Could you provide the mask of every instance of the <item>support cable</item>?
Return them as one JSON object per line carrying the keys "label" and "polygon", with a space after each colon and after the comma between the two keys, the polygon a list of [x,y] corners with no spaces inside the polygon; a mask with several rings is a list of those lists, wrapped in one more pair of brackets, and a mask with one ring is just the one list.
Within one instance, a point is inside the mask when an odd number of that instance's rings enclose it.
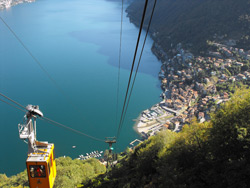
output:
{"label": "support cable", "polygon": [[[5,95],[1,93],[0,94],[1,96],[16,104],[17,105],[26,110],[26,108],[22,105],[15,101]],[[14,105],[13,104],[13,106],[14,106]]]}
{"label": "support cable", "polygon": [[8,102],[1,99],[0,100],[1,101],[15,108],[24,112],[26,112],[26,111]]}
{"label": "support cable", "polygon": [[53,125],[61,127],[66,129],[72,132],[85,136],[97,141],[104,142],[106,141],[104,140],[102,140],[100,139],[89,135],[77,130],[63,124],[57,122],[48,118],[44,117],[40,117],[40,119],[44,120],[50,123],[50,124],[54,124]]}
{"label": "support cable", "polygon": [[55,85],[59,90],[61,90],[60,88],[55,81],[48,72],[41,64],[38,59],[34,56],[24,43],[22,41],[11,28],[4,20],[0,15],[1,22],[2,21],[9,30],[19,42],[21,45],[27,52],[37,64],[48,77]]}
{"label": "support cable", "polygon": [[[98,138],[92,136],[84,133],[82,132],[65,125],[57,122],[48,118],[44,117],[39,117],[39,118],[48,122],[51,124],[61,127],[65,128],[66,129],[76,133],[87,137],[97,141],[104,142],[106,141],[104,140],[102,140]],[[17,102],[4,95],[1,92],[0,95],[14,103],[19,105],[21,107],[25,109],[25,110],[22,109],[8,102],[1,99],[0,100],[1,101],[15,108],[24,112],[27,112],[26,108]]]}
{"label": "support cable", "polygon": [[152,10],[149,22],[146,33],[144,40],[144,41],[140,55],[137,66],[133,81],[130,92],[127,105],[126,106],[124,117],[122,123],[123,124],[126,114],[130,100],[134,86],[137,74],[140,64],[141,60],[145,45],[149,31],[151,23],[154,13],[155,8],[157,1],[158,0],[155,0]]}
{"label": "support cable", "polygon": [[[40,62],[32,53],[28,48],[17,35],[14,31],[4,20],[0,15],[0,19],[4,24],[17,40],[21,45],[27,52],[31,57],[37,64],[39,67],[46,75],[49,79],[54,85],[59,92],[64,96],[74,109],[78,111],[81,114],[81,112],[79,108],[75,105],[74,104],[71,100],[61,88],[58,84],[49,73],[42,65]],[[85,121],[87,121],[83,119],[85,118],[80,118]],[[79,116],[81,117],[83,116]]]}
{"label": "support cable", "polygon": [[134,66],[136,58],[136,55],[137,53],[140,40],[140,38],[142,30],[145,17],[145,15],[148,3],[148,0],[145,0],[145,2],[142,18],[139,31],[138,38],[137,37],[137,42],[134,55],[133,61],[130,74],[128,83],[127,88],[127,89],[124,101],[122,112],[119,125],[117,133],[117,139],[119,136],[120,132],[122,125],[122,124],[124,113],[125,108],[127,100],[128,94],[130,87],[131,78],[133,73]]}
{"label": "support cable", "polygon": [[124,4],[124,0],[122,0],[121,16],[120,34],[120,40],[119,55],[118,71],[118,77],[117,90],[117,94],[116,109],[116,124],[118,124],[118,114],[119,100],[119,96],[120,80],[120,72],[121,60],[122,44],[122,36],[123,32],[122,34],[123,26],[123,18]]}

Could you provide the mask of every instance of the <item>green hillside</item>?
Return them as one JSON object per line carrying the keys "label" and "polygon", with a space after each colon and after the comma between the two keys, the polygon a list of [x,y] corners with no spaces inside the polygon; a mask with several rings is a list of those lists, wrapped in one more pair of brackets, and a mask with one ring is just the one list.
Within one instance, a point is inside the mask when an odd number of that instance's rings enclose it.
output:
{"label": "green hillside", "polygon": [[[174,46],[180,42],[186,45],[186,47],[191,47],[192,51],[200,52],[206,49],[206,41],[216,39],[217,40],[236,39],[238,42],[238,47],[248,50],[250,49],[250,43],[249,39],[250,33],[250,1],[248,0],[193,0],[158,0],[151,28],[151,33],[154,33],[153,37],[157,43],[161,45],[166,52],[171,48],[171,42]],[[138,25],[141,19],[144,4],[145,0],[135,0],[127,9],[131,21]],[[150,11],[148,11],[145,28],[146,27],[149,19]],[[149,10],[151,9],[154,1],[149,1]]]}
{"label": "green hillside", "polygon": [[190,125],[186,125],[181,133],[175,133],[168,131],[162,132],[146,141],[139,146],[124,159],[106,176],[103,175],[87,184],[83,187],[137,187],[135,188],[144,187],[148,188],[155,187],[179,187],[228,187],[226,188],[250,187],[250,128],[250,90],[237,91],[230,101],[221,107],[215,115],[213,115],[211,121],[202,124],[194,122]]}
{"label": "green hillside", "polygon": [[[56,159],[57,171],[57,176],[53,188],[70,188],[77,187],[81,186],[81,183],[84,183],[90,180],[100,174],[102,174],[106,172],[106,167],[100,163],[97,159],[90,159],[86,161],[78,160],[77,159],[73,160],[69,157],[63,158],[65,157],[61,157]],[[15,176],[8,177],[4,174],[0,174],[0,187],[3,188],[28,188],[29,186],[27,172],[25,169],[25,171],[20,173]]]}

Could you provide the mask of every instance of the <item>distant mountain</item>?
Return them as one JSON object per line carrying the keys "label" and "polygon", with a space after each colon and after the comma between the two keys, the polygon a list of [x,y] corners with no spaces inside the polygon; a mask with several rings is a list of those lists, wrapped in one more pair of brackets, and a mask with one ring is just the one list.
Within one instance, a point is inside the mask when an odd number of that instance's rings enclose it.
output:
{"label": "distant mountain", "polygon": [[[162,46],[165,51],[169,50],[171,48],[171,44],[175,45],[179,43],[185,44],[187,48],[191,46],[193,51],[200,52],[206,48],[206,41],[217,39],[223,40],[228,39],[235,39],[239,42],[237,44],[239,48],[244,48],[248,50],[250,49],[250,11],[250,0],[173,0],[158,0],[151,29],[151,33],[156,42]],[[141,18],[145,0],[135,0],[127,9],[128,15],[135,24],[139,25]],[[145,26],[146,28],[151,11],[148,11],[146,17]],[[153,5],[154,1],[149,1],[149,5],[148,10],[151,10]]]}

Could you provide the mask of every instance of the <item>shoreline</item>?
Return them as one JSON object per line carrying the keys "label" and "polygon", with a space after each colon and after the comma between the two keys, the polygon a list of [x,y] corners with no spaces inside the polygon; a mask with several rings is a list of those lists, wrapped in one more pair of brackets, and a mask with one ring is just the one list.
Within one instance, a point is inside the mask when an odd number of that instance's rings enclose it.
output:
{"label": "shoreline", "polygon": [[[139,122],[136,124],[138,131],[144,138],[146,134],[148,137],[157,134],[157,132],[163,129],[169,129],[175,132],[181,131],[182,127],[187,124],[190,124],[195,117],[198,122],[202,123],[210,120],[210,113],[215,112],[220,105],[228,101],[235,88],[230,90],[228,90],[226,86],[233,88],[233,86],[250,85],[250,69],[247,71],[247,65],[250,61],[250,50],[239,49],[228,44],[232,39],[220,43],[212,41],[209,42],[210,48],[207,49],[206,56],[195,56],[187,50],[183,49],[181,43],[170,50],[175,52],[173,57],[169,58],[162,48],[158,45],[153,37],[150,37],[155,41],[151,49],[153,53],[162,63],[161,70],[159,70],[159,80],[161,80],[161,84],[162,92],[161,97],[164,100],[154,105],[149,111],[148,109],[141,112],[139,118]],[[163,110],[173,112],[172,117],[165,118],[163,122],[160,121],[161,119],[153,109],[154,106],[161,106]],[[146,118],[147,124],[143,123],[144,119],[140,117],[145,114],[144,118]],[[232,67],[238,68],[236,72],[232,71]],[[217,48],[216,51],[209,51],[214,48]],[[154,130],[157,126],[159,129]]]}
{"label": "shoreline", "polygon": [[[189,50],[184,49],[180,43],[170,49],[173,54],[169,58],[167,53],[157,42],[158,40],[151,31],[150,36],[154,42],[151,49],[152,52],[162,64],[159,73],[159,79],[161,83],[162,92],[161,96],[163,100],[150,108],[151,110],[147,109],[141,112],[136,123],[137,131],[143,137],[149,138],[147,137],[157,134],[158,131],[165,129],[169,129],[175,132],[179,132],[185,124],[190,124],[195,117],[198,122],[202,123],[210,120],[210,114],[216,111],[219,107],[222,104],[229,100],[231,95],[235,91],[235,86],[246,85],[250,85],[250,67],[247,66],[250,62],[250,49],[249,51],[235,47],[237,42],[232,39],[229,39],[224,41],[218,40],[212,41],[208,41],[208,47],[204,56],[193,55]],[[169,111],[178,111],[178,113],[174,113],[171,117],[166,118],[162,121],[158,114],[151,109],[155,106],[161,106],[164,111],[166,107]],[[138,27],[132,16],[132,19],[128,13],[131,23]],[[144,118],[141,117],[145,114]],[[228,88],[234,88],[229,90]]]}
{"label": "shoreline", "polygon": [[140,134],[144,139],[148,138],[148,137],[156,134],[160,131],[164,129],[168,129],[170,125],[170,121],[180,113],[180,111],[174,111],[173,109],[165,107],[164,101],[162,101],[154,105],[149,109],[142,111],[136,120],[134,127],[135,131]]}
{"label": "shoreline", "polygon": [[36,1],[34,0],[5,0],[7,1],[0,0],[0,11],[6,9],[8,9],[16,5],[23,3],[31,3]]}

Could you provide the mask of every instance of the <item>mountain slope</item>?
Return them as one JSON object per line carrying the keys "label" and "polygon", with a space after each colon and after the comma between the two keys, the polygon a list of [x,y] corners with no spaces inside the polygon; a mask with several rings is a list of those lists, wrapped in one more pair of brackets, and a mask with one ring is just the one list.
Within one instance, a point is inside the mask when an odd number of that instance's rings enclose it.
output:
{"label": "mountain slope", "polygon": [[[238,40],[238,44],[240,48],[250,49],[249,41],[250,15],[249,11],[250,9],[250,0],[238,0],[240,1],[231,0],[158,0],[157,6],[151,28],[151,33],[154,33],[153,37],[157,43],[161,45],[166,52],[171,48],[171,44],[175,45],[181,42],[187,46],[185,47],[192,46],[192,51],[200,52],[206,49],[206,40],[212,40],[216,37],[219,39],[225,39],[232,38]],[[140,21],[145,0],[135,0],[127,9],[128,14],[131,19],[131,21],[138,25]],[[151,10],[153,5],[153,1],[149,1],[149,6],[148,10]],[[148,11],[145,23],[147,24],[149,19],[150,11]]]}
{"label": "mountain slope", "polygon": [[221,108],[216,114],[212,116],[211,122],[203,123],[202,124],[193,122],[190,126],[186,125],[181,133],[175,133],[168,131],[162,132],[143,143],[138,147],[119,164],[106,176],[101,176],[83,187],[174,187],[225,187],[229,188],[238,187],[250,187],[250,182],[249,178],[250,174],[250,115],[250,90],[237,91],[230,101],[225,104]]}

